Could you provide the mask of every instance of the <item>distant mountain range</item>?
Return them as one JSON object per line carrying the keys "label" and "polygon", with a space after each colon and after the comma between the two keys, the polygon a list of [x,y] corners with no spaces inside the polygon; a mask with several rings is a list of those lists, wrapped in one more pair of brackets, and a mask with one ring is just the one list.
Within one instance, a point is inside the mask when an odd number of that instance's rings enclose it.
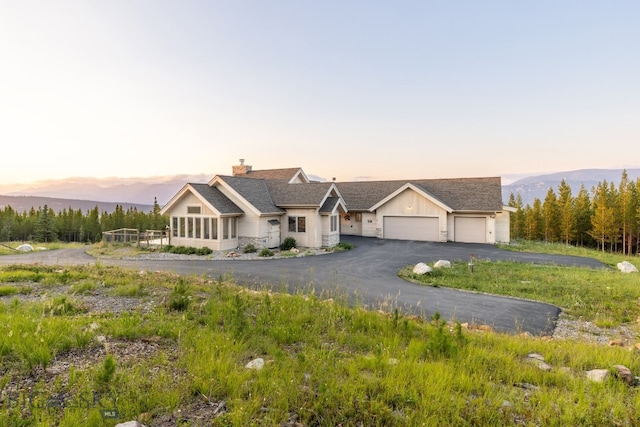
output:
{"label": "distant mountain range", "polygon": [[7,205],[17,212],[28,212],[32,208],[36,209],[46,206],[56,212],[72,209],[77,211],[79,208],[84,215],[98,206],[99,213],[107,212],[108,213],[115,211],[116,205],[120,205],[125,212],[130,208],[134,208],[139,212],[149,213],[153,210],[153,205],[129,203],[123,203],[96,201],[48,197],[30,196],[8,196],[0,195],[0,209],[4,209]]}
{"label": "distant mountain range", "polygon": [[[46,205],[57,211],[70,208],[86,211],[98,206],[100,211],[112,212],[117,204],[126,209],[135,206],[139,211],[149,212],[152,208],[155,198],[160,206],[164,206],[186,183],[206,183],[214,176],[207,174],[198,175],[183,175],[137,178],[115,178],[109,179],[79,178],[51,181],[44,181],[21,185],[0,185],[0,208],[9,205],[17,211],[26,211]],[[621,179],[623,169],[585,169],[526,177],[502,186],[503,202],[508,203],[510,194],[520,194],[524,204],[532,204],[536,197],[543,202],[550,187],[557,193],[558,186],[563,179],[572,189],[572,194],[576,196],[582,184],[589,192],[592,187],[603,181],[612,182],[617,186]],[[640,178],[640,168],[636,169],[626,169],[629,179],[634,180]],[[313,177],[318,181],[322,178]]]}
{"label": "distant mountain range", "polygon": [[536,198],[543,202],[550,187],[558,196],[558,187],[563,179],[571,187],[573,196],[577,195],[582,184],[590,192],[592,188],[602,182],[613,183],[617,187],[621,181],[622,173],[626,170],[629,181],[640,178],[640,168],[637,169],[586,169],[534,176],[523,178],[508,185],[502,185],[503,203],[508,203],[510,195],[514,193],[514,196],[521,195],[524,205],[528,204],[532,205]]}

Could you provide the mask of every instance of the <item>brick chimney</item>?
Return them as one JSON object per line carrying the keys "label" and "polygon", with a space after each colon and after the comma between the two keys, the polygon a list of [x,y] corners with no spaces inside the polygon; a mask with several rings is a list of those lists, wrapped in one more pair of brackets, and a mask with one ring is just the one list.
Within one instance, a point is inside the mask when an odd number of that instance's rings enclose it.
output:
{"label": "brick chimney", "polygon": [[240,165],[236,165],[232,167],[232,172],[233,176],[236,176],[245,175],[253,169],[250,165],[244,165],[245,159],[239,159]]}

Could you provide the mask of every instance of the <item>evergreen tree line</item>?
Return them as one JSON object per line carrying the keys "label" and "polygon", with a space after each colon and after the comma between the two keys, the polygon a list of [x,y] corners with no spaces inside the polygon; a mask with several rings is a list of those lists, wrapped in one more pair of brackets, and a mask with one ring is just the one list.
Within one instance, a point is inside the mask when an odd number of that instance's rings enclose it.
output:
{"label": "evergreen tree line", "polygon": [[572,245],[590,247],[626,254],[638,254],[640,246],[640,178],[635,181],[629,179],[625,170],[617,187],[613,182],[609,183],[605,180],[600,182],[589,191],[582,185],[577,195],[573,197],[571,188],[563,178],[556,191],[550,187],[543,202],[536,197],[531,205],[523,206],[521,195],[510,195],[508,205],[517,211],[511,215],[511,237],[514,241],[519,239],[550,242],[561,242]]}
{"label": "evergreen tree line", "polygon": [[67,242],[75,242],[94,243],[102,239],[102,232],[122,228],[136,229],[140,231],[151,230],[164,230],[169,223],[168,218],[160,214],[160,207],[155,198],[152,210],[148,213],[140,212],[134,207],[128,208],[125,212],[122,206],[116,205],[115,211],[108,213],[104,211],[100,213],[97,206],[84,214],[80,209],[75,210],[70,207],[57,213],[46,205],[36,209],[32,207],[29,212],[18,212],[8,206],[0,210],[0,241]]}

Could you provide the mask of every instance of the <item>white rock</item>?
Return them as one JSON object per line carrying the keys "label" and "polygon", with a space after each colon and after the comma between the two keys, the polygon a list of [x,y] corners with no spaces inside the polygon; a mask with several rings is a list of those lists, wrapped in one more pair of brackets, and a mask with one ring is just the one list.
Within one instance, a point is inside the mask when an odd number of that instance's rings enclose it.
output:
{"label": "white rock", "polygon": [[638,269],[632,264],[626,261],[617,264],[618,269],[623,273],[637,273]]}
{"label": "white rock", "polygon": [[261,370],[264,366],[264,359],[260,358],[257,358],[247,363],[246,368],[248,369]]}
{"label": "white rock", "polygon": [[145,427],[145,426],[137,421],[127,421],[127,422],[116,424],[116,426],[114,427]]}
{"label": "white rock", "polygon": [[22,244],[16,248],[17,251],[24,252],[30,252],[34,250],[34,249],[31,245],[27,244]]}
{"label": "white rock", "polygon": [[451,268],[451,264],[450,261],[446,260],[439,260],[434,264],[434,268]]}
{"label": "white rock", "polygon": [[424,274],[428,273],[432,271],[432,270],[433,269],[426,264],[421,262],[417,264],[416,264],[413,269],[413,273],[418,274]]}
{"label": "white rock", "polygon": [[591,380],[595,382],[603,382],[609,375],[609,370],[605,369],[595,369],[586,372],[587,379]]}

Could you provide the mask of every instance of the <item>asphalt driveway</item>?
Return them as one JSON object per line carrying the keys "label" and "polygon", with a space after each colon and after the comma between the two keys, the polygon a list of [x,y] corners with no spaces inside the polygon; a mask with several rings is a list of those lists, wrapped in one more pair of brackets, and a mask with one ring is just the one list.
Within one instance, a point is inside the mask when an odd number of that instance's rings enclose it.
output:
{"label": "asphalt driveway", "polygon": [[[501,332],[528,332],[534,335],[546,335],[552,332],[561,309],[550,304],[443,288],[436,288],[408,283],[397,277],[398,270],[405,266],[423,262],[431,263],[441,259],[452,261],[469,259],[470,253],[481,260],[508,260],[521,262],[606,268],[601,262],[587,258],[504,251],[491,245],[387,240],[342,235],[342,241],[353,243],[356,247],[351,251],[299,258],[253,260],[249,261],[229,260],[133,260],[99,259],[99,263],[151,271],[168,271],[184,274],[204,275],[215,278],[231,274],[238,284],[254,288],[268,287],[274,290],[292,292],[312,290],[327,297],[346,295],[352,303],[371,309],[390,311],[397,307],[403,314],[416,314],[429,317],[438,311],[443,318],[476,324],[486,324]],[[0,264],[25,263],[37,263],[66,265],[95,263],[96,259],[88,255],[81,249],[63,249],[53,251],[4,256],[0,257]]]}

